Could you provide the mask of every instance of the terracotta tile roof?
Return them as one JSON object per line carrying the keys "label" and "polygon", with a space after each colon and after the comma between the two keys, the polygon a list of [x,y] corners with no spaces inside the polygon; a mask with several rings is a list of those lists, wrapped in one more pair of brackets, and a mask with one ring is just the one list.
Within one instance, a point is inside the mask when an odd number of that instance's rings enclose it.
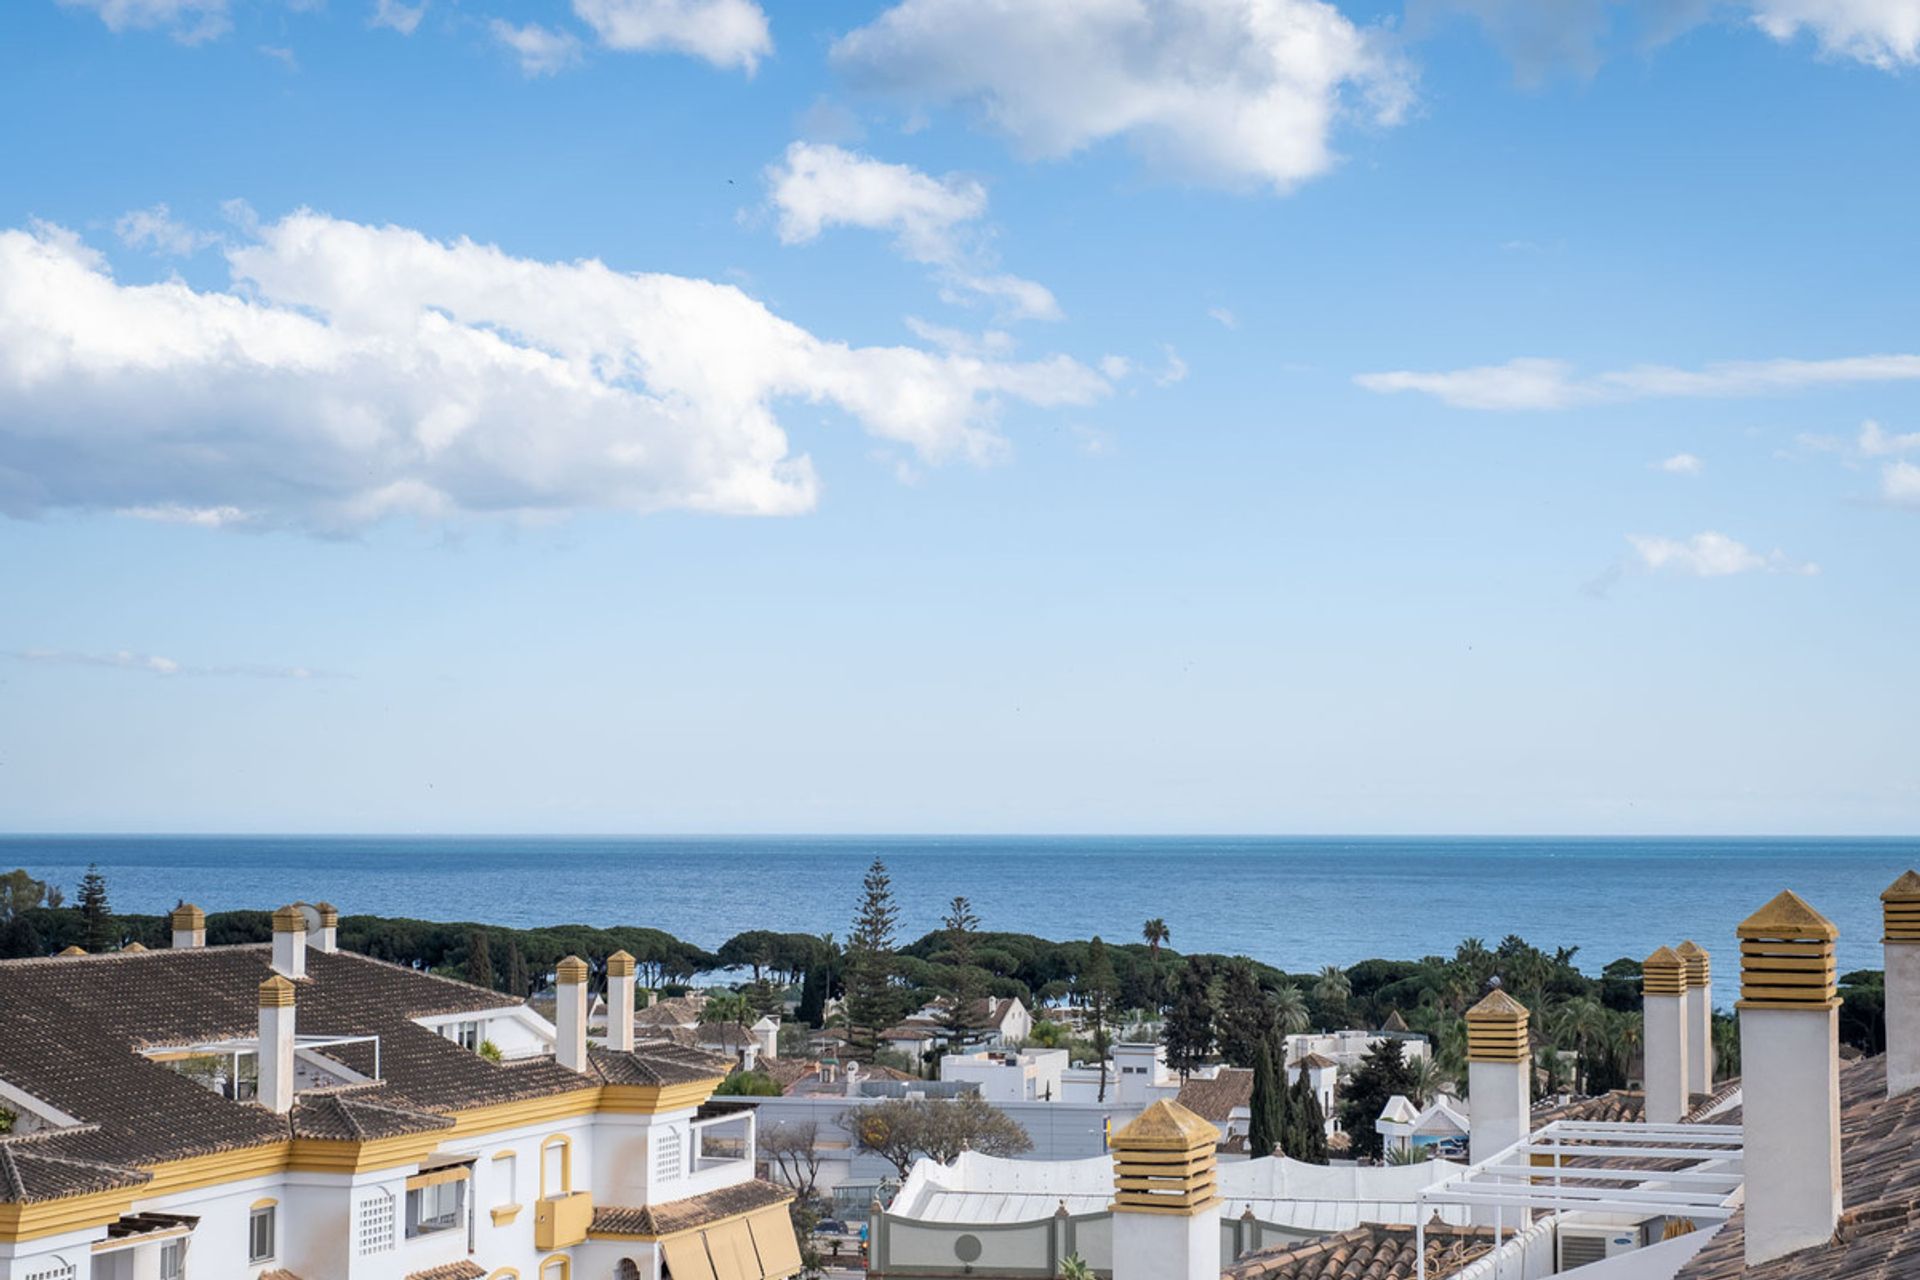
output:
{"label": "terracotta tile roof", "polygon": [[[1241,1259],[1223,1271],[1223,1280],[1410,1280],[1417,1275],[1417,1235],[1413,1225],[1363,1224],[1350,1230],[1298,1244],[1260,1251]],[[1439,1280],[1492,1250],[1493,1228],[1445,1225],[1435,1220],[1426,1229],[1427,1277]]]}
{"label": "terracotta tile roof", "polygon": [[1324,1055],[1314,1052],[1305,1055],[1289,1064],[1289,1070],[1304,1067],[1311,1069],[1323,1069],[1333,1067],[1337,1067],[1337,1063]]}
{"label": "terracotta tile roof", "polygon": [[1228,1123],[1233,1109],[1250,1105],[1253,1073],[1250,1069],[1222,1068],[1213,1079],[1191,1077],[1182,1084],[1176,1098],[1179,1104],[1205,1119],[1218,1124]]}
{"label": "terracotta tile roof", "polygon": [[[519,1003],[494,992],[350,953],[307,952],[307,977],[298,983],[296,1024],[301,1035],[378,1036],[383,1079],[375,1085],[327,1095],[303,1094],[292,1118],[224,1097],[139,1051],[255,1036],[259,987],[271,971],[271,947],[256,945],[0,962],[0,1078],[79,1120],[81,1125],[42,1136],[32,1151],[9,1139],[11,1169],[0,1185],[0,1203],[10,1195],[76,1194],[130,1173],[86,1172],[87,1165],[121,1169],[282,1141],[292,1134],[348,1140],[354,1132],[381,1135],[440,1125],[426,1115],[576,1091],[599,1083],[542,1058],[496,1065],[411,1020],[415,1017],[512,1008]],[[681,1063],[657,1070],[683,1079],[689,1068]]]}
{"label": "terracotta tile roof", "polygon": [[1640,1091],[1614,1090],[1603,1094],[1574,1100],[1565,1105],[1542,1108],[1531,1113],[1531,1126],[1537,1129],[1549,1123],[1561,1120],[1600,1123],[1641,1123],[1645,1115],[1645,1096]]}
{"label": "terracotta tile roof", "polygon": [[[1841,1065],[1843,1215],[1833,1241],[1749,1269],[1744,1266],[1744,1210],[1740,1210],[1692,1261],[1678,1271],[1676,1280],[1901,1280],[1920,1275],[1920,1091],[1890,1099],[1885,1096],[1885,1057],[1875,1057]],[[1740,1123],[1738,1108],[1724,1122]]]}
{"label": "terracotta tile roof", "polygon": [[661,1086],[724,1078],[734,1065],[726,1058],[661,1042],[640,1047],[631,1053],[596,1047],[589,1049],[589,1067],[594,1076],[605,1083],[650,1086]]}
{"label": "terracotta tile roof", "polygon": [[791,1201],[795,1192],[764,1180],[756,1179],[684,1199],[640,1207],[595,1206],[590,1230],[593,1234],[632,1237],[659,1237],[697,1228],[722,1219]]}
{"label": "terracotta tile roof", "polygon": [[759,1058],[758,1067],[786,1092],[807,1078],[818,1074],[822,1066],[818,1060],[794,1056],[773,1058]]}
{"label": "terracotta tile roof", "polygon": [[137,1186],[150,1180],[151,1175],[141,1170],[90,1160],[61,1149],[74,1145],[68,1135],[53,1133],[0,1141],[0,1203],[29,1203]]}
{"label": "terracotta tile roof", "polygon": [[469,1260],[461,1260],[410,1273],[405,1276],[403,1280],[478,1280],[488,1274],[486,1269]]}
{"label": "terracotta tile roof", "polygon": [[684,996],[663,999],[644,1009],[637,1010],[635,1016],[635,1027],[657,1027],[690,1026],[698,1023],[702,1002]]}

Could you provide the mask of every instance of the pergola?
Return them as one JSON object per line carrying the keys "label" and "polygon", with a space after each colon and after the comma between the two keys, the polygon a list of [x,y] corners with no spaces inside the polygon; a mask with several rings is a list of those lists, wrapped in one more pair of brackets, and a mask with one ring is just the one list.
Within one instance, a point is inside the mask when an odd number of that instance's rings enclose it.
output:
{"label": "pergola", "polygon": [[1611,1123],[1556,1120],[1487,1160],[1453,1174],[1420,1191],[1417,1232],[1417,1280],[1427,1280],[1425,1228],[1429,1205],[1460,1205],[1493,1210],[1496,1259],[1510,1218],[1520,1231],[1542,1216],[1572,1212],[1626,1215],[1641,1218],[1665,1216],[1710,1223],[1724,1221],[1736,1209],[1743,1180],[1743,1131],[1739,1125]]}

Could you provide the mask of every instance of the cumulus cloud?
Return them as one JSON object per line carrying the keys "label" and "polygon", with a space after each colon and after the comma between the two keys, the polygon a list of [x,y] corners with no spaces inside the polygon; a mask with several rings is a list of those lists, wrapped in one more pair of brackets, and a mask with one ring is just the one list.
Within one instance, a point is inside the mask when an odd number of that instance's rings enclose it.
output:
{"label": "cumulus cloud", "polygon": [[935,178],[908,165],[884,162],[836,145],[796,140],[766,173],[770,200],[777,216],[777,233],[784,244],[808,243],[833,226],[850,226],[891,234],[899,252],[910,260],[940,268],[949,300],[961,301],[966,294],[997,301],[1013,316],[1056,320],[1061,313],[1052,292],[1036,282],[994,271],[978,225],[988,209],[987,191],[976,181],[959,177]]}
{"label": "cumulus cloud", "polygon": [[1693,454],[1683,452],[1671,456],[1653,465],[1659,470],[1671,474],[1691,476],[1700,474],[1704,468],[1703,460]]}
{"label": "cumulus cloud", "polygon": [[64,7],[95,11],[109,29],[117,33],[126,30],[161,30],[186,43],[196,43],[222,34],[231,27],[227,0],[59,0]]}
{"label": "cumulus cloud", "polygon": [[128,247],[148,249],[158,253],[176,256],[189,256],[217,242],[219,236],[200,231],[172,218],[168,205],[160,203],[143,210],[130,211],[116,220],[114,229],[117,237]]}
{"label": "cumulus cloud", "polygon": [[1229,330],[1238,329],[1238,319],[1233,311],[1223,306],[1209,308],[1207,315]]}
{"label": "cumulus cloud", "polygon": [[93,653],[45,649],[25,649],[11,654],[16,660],[47,665],[61,665],[119,669],[166,677],[241,677],[302,680],[336,678],[333,673],[302,666],[280,666],[257,664],[232,664],[208,666],[189,666],[167,657],[124,650],[104,653]]}
{"label": "cumulus cloud", "polygon": [[573,0],[574,13],[592,28],[602,44],[611,49],[629,51],[675,51],[699,57],[719,67],[738,67],[752,74],[761,59],[772,54],[773,44],[766,15],[754,0]]}
{"label": "cumulus cloud", "polygon": [[416,30],[424,16],[427,6],[427,0],[411,5],[405,3],[401,0],[375,0],[373,12],[369,20],[371,26],[391,29],[403,35],[411,35]]}
{"label": "cumulus cloud", "polygon": [[1890,433],[1875,420],[1866,420],[1862,426],[1856,442],[1856,447],[1862,455],[1869,457],[1882,457],[1920,451],[1920,433]]}
{"label": "cumulus cloud", "polygon": [[1811,34],[1824,54],[1854,59],[1885,70],[1920,64],[1920,5],[1911,0],[1754,0],[1752,21],[1775,40],[1790,41],[1804,33]]}
{"label": "cumulus cloud", "polygon": [[1813,575],[1819,572],[1818,565],[1791,560],[1777,549],[1763,554],[1721,533],[1707,530],[1684,540],[1654,535],[1628,535],[1627,539],[1644,568],[1653,572],[1666,572],[1695,577],[1720,577],[1752,572],[1782,573]]}
{"label": "cumulus cloud", "polygon": [[178,280],[123,285],[75,234],[50,226],[0,231],[0,510],[20,516],[60,508],[124,511],[138,518],[344,532],[398,514],[434,519],[466,514],[549,515],[585,508],[786,515],[812,508],[820,487],[809,457],[794,452],[775,408],[795,401],[836,407],[876,438],[909,449],[922,462],[995,459],[1005,448],[994,422],[1004,402],[1085,406],[1109,392],[1101,375],[1065,355],[1024,362],[911,347],[856,347],[820,338],[782,319],[740,289],[700,279],[618,272],[594,260],[547,263],[464,240],[443,243],[403,227],[363,225],[305,211],[261,225],[224,250],[234,287],[200,291]]}
{"label": "cumulus cloud", "polygon": [[580,57],[580,41],[573,34],[548,28],[534,22],[520,26],[495,18],[490,21],[489,30],[495,40],[515,54],[523,74],[532,77],[554,74],[576,63]]}
{"label": "cumulus cloud", "polygon": [[1343,115],[1360,115],[1382,125],[1398,122],[1413,98],[1410,70],[1390,53],[1380,31],[1358,27],[1323,0],[902,0],[835,43],[834,64],[857,86],[923,102],[971,105],[1029,156],[1055,159],[1108,139],[1124,139],[1163,172],[1201,181],[1265,185],[1284,192],[1335,164],[1331,136]]}
{"label": "cumulus cloud", "polygon": [[1920,466],[1904,461],[1896,461],[1883,469],[1881,490],[1884,500],[1896,505],[1920,508]]}
{"label": "cumulus cloud", "polygon": [[1799,390],[1818,386],[1920,380],[1920,354],[1891,354],[1817,360],[1789,359],[1719,362],[1694,370],[1652,364],[1581,377],[1568,361],[1520,357],[1501,364],[1435,372],[1393,371],[1356,375],[1354,382],[1366,389],[1381,393],[1414,392],[1430,395],[1455,407],[1504,410],[1562,409],[1588,404],[1668,397],[1740,397]]}

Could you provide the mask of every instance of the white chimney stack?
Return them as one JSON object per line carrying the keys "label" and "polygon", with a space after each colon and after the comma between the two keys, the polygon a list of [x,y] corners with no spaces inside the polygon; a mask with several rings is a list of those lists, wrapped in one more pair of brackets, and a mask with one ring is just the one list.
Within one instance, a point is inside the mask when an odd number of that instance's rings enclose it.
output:
{"label": "white chimney stack", "polygon": [[1710,981],[1710,954],[1689,939],[1675,950],[1685,966],[1686,990],[1685,1013],[1686,1025],[1687,1087],[1690,1094],[1711,1094],[1713,1090],[1715,1058],[1712,1039],[1712,1001]]}
{"label": "white chimney stack", "polygon": [[206,914],[197,906],[183,903],[171,912],[172,944],[173,949],[190,949],[204,947],[206,943]]}
{"label": "white chimney stack", "polygon": [[[1470,1162],[1480,1164],[1522,1140],[1530,1133],[1531,1061],[1527,1008],[1498,988],[1467,1012],[1470,1113]],[[1492,1206],[1474,1208],[1475,1222],[1495,1223],[1497,1214]]]}
{"label": "white chimney stack", "polygon": [[1111,1137],[1115,1185],[1111,1216],[1113,1280],[1217,1280],[1221,1270],[1221,1213],[1217,1187],[1217,1127],[1177,1103],[1163,1099],[1155,1102]]}
{"label": "white chimney stack", "polygon": [[1688,1111],[1689,1072],[1686,969],[1684,961],[1670,948],[1661,946],[1643,962],[1643,1031],[1646,1123],[1658,1125],[1678,1124]]}
{"label": "white chimney stack", "polygon": [[1892,1097],[1920,1087],[1920,874],[1909,869],[1882,894],[1884,925],[1884,980],[1887,1068],[1887,1089]]}
{"label": "white chimney stack", "polygon": [[556,1033],[555,1056],[559,1065],[575,1072],[585,1072],[587,1065],[587,965],[579,957],[568,955],[556,965]]}
{"label": "white chimney stack", "polygon": [[287,1114],[293,1107],[295,1070],[295,986],[286,978],[277,974],[262,982],[258,990],[258,1025],[257,1098],[260,1104],[278,1114]]}
{"label": "white chimney stack", "polygon": [[272,915],[273,933],[273,967],[275,972],[291,980],[299,980],[305,977],[306,927],[305,913],[297,906],[289,905],[276,910]]}
{"label": "white chimney stack", "polygon": [[318,952],[329,954],[337,952],[338,910],[329,903],[323,902],[313,905],[317,926],[308,934],[309,945]]}
{"label": "white chimney stack", "polygon": [[630,953],[620,949],[607,958],[607,1031],[606,1042],[609,1048],[621,1051],[631,1051],[634,1044],[636,961]]}
{"label": "white chimney stack", "polygon": [[1835,1230],[1842,1202],[1835,948],[1838,929],[1791,891],[1781,893],[1737,928],[1741,944],[1742,985],[1739,1003],[1744,1117],[1745,1261],[1749,1267],[1828,1241]]}

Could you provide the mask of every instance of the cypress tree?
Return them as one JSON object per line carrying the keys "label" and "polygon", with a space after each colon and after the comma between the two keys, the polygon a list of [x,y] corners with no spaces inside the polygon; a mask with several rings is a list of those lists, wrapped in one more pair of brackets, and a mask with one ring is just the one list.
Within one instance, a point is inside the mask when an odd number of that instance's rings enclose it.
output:
{"label": "cypress tree", "polygon": [[507,972],[507,994],[519,999],[524,999],[529,995],[530,981],[529,974],[516,937],[509,935],[506,964]]}
{"label": "cypress tree", "polygon": [[495,980],[488,937],[484,931],[476,930],[469,933],[466,969],[466,979],[470,984],[489,990],[494,988]]}
{"label": "cypress tree", "polygon": [[1299,1129],[1298,1146],[1288,1148],[1298,1160],[1325,1165],[1328,1161],[1324,1111],[1304,1069],[1294,1086],[1293,1112]]}
{"label": "cypress tree", "polygon": [[91,863],[80,884],[78,907],[82,922],[82,947],[89,952],[105,951],[113,942],[112,912],[108,901],[106,881],[95,865]]}
{"label": "cypress tree", "polygon": [[818,1028],[823,1024],[825,1012],[827,976],[824,964],[814,964],[806,970],[802,983],[796,1015],[799,1021],[810,1027]]}
{"label": "cypress tree", "polygon": [[1249,1157],[1258,1158],[1270,1155],[1276,1145],[1282,1143],[1280,1087],[1277,1081],[1270,1045],[1263,1041],[1254,1055],[1253,1082],[1250,1102]]}

